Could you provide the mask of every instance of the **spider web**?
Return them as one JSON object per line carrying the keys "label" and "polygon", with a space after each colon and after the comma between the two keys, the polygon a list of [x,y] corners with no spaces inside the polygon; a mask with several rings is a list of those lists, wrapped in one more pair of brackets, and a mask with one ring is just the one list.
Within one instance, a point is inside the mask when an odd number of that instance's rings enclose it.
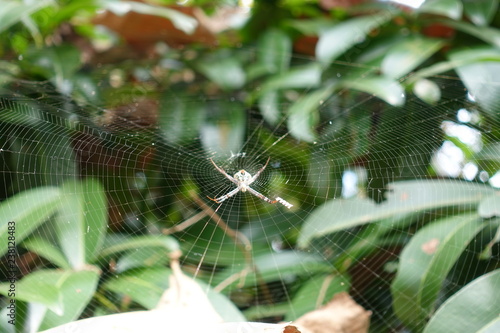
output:
{"label": "spider web", "polygon": [[[61,186],[67,180],[94,177],[102,183],[107,193],[109,234],[172,236],[179,242],[182,253],[181,262],[183,271],[227,296],[251,320],[273,321],[294,319],[308,310],[309,294],[322,289],[321,303],[338,291],[347,290],[362,306],[373,312],[372,329],[396,331],[400,324],[391,310],[391,281],[402,245],[415,231],[414,225],[436,218],[441,212],[430,209],[410,225],[389,227],[392,239],[387,244],[372,242],[375,251],[359,256],[344,252],[348,244],[367,236],[367,229],[356,226],[329,233],[318,234],[302,249],[295,247],[304,225],[324,204],[336,199],[344,214],[356,215],[361,207],[349,200],[371,198],[377,203],[385,200],[389,183],[415,179],[456,178],[472,182],[489,182],[498,188],[498,178],[464,155],[464,151],[479,152],[484,142],[494,142],[494,133],[481,129],[486,121],[478,111],[479,107],[457,77],[432,77],[441,89],[442,99],[432,106],[409,94],[404,107],[389,107],[373,94],[337,91],[322,102],[316,127],[317,138],[310,142],[302,140],[287,127],[289,116],[285,112],[297,97],[292,88],[278,104],[282,118],[271,124],[256,107],[245,104],[248,96],[229,94],[178,94],[171,86],[158,94],[157,103],[147,93],[148,78],[138,85],[122,106],[108,107],[78,95],[71,98],[59,93],[52,83],[13,81],[3,92],[0,130],[3,183],[2,199],[41,185]],[[161,276],[169,258],[157,249],[138,248],[126,252],[127,256],[101,259],[95,262],[113,281],[104,285],[105,292],[118,303],[125,294],[133,299],[128,309],[151,308],[160,296],[129,281],[134,274],[145,280],[158,273],[158,286],[166,287]],[[224,195],[236,187],[210,163],[210,158],[231,176],[242,169],[254,175],[270,157],[269,164],[251,187],[271,199],[282,198],[294,205],[289,209],[279,204],[271,205],[248,193],[240,192],[219,204],[207,199]],[[454,271],[446,289],[451,292],[463,285],[463,280],[480,274],[485,267],[471,266],[468,271]],[[22,271],[54,267],[50,260],[39,258],[31,265],[25,261],[27,250],[21,248],[19,264]],[[337,62],[338,75],[356,68],[368,73],[374,70],[359,64]],[[51,227],[41,226],[33,233],[58,243]],[[348,270],[339,275],[338,258],[343,256],[344,262],[353,261]],[[448,208],[452,213],[472,209],[473,203]],[[101,306],[93,301],[85,312],[91,317]],[[111,75],[101,74],[99,82],[108,89]],[[482,249],[479,245],[468,248],[466,255],[476,256]],[[488,118],[490,128],[499,126],[497,119]],[[308,129],[310,119],[304,117],[300,125]],[[139,295],[142,290],[150,299],[147,304]],[[306,62],[307,57],[293,56],[296,62]],[[242,50],[252,57],[254,50]],[[307,281],[309,289],[300,289]]]}

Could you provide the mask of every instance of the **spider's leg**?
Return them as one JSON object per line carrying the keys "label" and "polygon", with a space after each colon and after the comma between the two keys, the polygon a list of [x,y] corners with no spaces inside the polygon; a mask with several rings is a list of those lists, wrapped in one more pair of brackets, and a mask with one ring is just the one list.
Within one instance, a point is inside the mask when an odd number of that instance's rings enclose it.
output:
{"label": "spider's leg", "polygon": [[271,204],[274,204],[278,202],[280,203],[289,209],[293,206],[293,205],[289,203],[285,200],[279,197],[276,198],[276,200],[272,200],[263,195],[257,191],[249,187],[247,187],[247,191],[265,201]]}
{"label": "spider's leg", "polygon": [[276,200],[272,200],[268,198],[262,194],[255,190],[249,187],[247,187],[247,191],[254,195],[255,196],[269,203],[274,204],[279,201]]}
{"label": "spider's leg", "polygon": [[228,179],[232,182],[237,185],[239,185],[238,181],[237,181],[231,176],[223,169],[216,165],[216,164],[211,157],[210,160],[216,169],[221,173]]}
{"label": "spider's leg", "polygon": [[239,186],[228,193],[224,195],[217,198],[211,198],[207,196],[207,198],[208,198],[213,201],[217,203],[221,203],[228,199],[229,198],[233,196],[239,192],[241,188]]}
{"label": "spider's leg", "polygon": [[267,166],[270,160],[270,158],[269,156],[265,164],[252,178],[248,183],[248,185],[252,184],[260,175],[265,169]]}

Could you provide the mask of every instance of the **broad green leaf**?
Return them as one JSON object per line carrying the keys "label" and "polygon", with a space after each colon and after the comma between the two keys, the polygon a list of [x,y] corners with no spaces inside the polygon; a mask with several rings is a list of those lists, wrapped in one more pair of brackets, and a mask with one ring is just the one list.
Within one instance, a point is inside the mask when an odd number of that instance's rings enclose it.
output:
{"label": "broad green leaf", "polygon": [[96,255],[99,251],[105,236],[107,221],[106,201],[103,188],[98,181],[92,179],[88,179],[84,181],[69,181],[62,185],[61,205],[57,219],[57,226],[59,242],[68,262],[76,269],[84,267],[85,264],[89,264],[94,260]]}
{"label": "broad green leaf", "polygon": [[[57,220],[58,240],[66,259],[71,265],[71,267],[78,269],[84,266],[85,262],[84,225],[83,219],[85,213],[83,209],[83,194],[79,186],[75,182],[67,183],[62,187],[62,192],[61,207],[57,216]],[[75,187],[71,188],[71,187],[75,183]]]}
{"label": "broad green leaf", "polygon": [[120,16],[124,15],[130,11],[133,11],[142,14],[163,17],[171,21],[176,28],[188,34],[193,33],[198,24],[196,19],[181,12],[164,6],[155,6],[147,3],[143,3],[132,1],[105,1],[104,4],[106,8],[115,14]]}
{"label": "broad green leaf", "polygon": [[57,46],[33,50],[26,55],[26,63],[30,66],[34,66],[36,70],[41,72],[46,78],[51,80],[60,92],[67,94],[73,91],[73,85],[72,81],[76,72],[81,66],[81,54],[78,48],[72,45],[60,45],[62,46]]}
{"label": "broad green leaf", "polygon": [[377,77],[355,78],[351,78],[340,81],[340,85],[345,88],[352,89],[372,94],[377,97],[394,106],[402,106],[405,102],[405,95],[404,90],[398,81],[382,76],[375,76]]}
{"label": "broad green leaf", "polygon": [[478,210],[479,215],[484,218],[490,218],[495,216],[500,217],[500,192],[496,192],[495,194],[487,197],[482,200],[479,205]]}
{"label": "broad green leaf", "polygon": [[489,333],[494,333],[500,331],[500,319],[499,315],[500,311],[500,268],[479,277],[464,287],[444,302],[433,316],[425,328],[424,333],[439,333],[443,332],[466,333],[474,332]]}
{"label": "broad green leaf", "polygon": [[129,237],[122,239],[108,240],[109,245],[100,252],[100,256],[103,258],[114,255],[117,255],[122,252],[127,251],[134,250],[138,248],[153,247],[162,248],[166,251],[165,256],[168,256],[170,252],[179,251],[179,245],[176,239],[170,236],[160,235],[145,235],[143,236]]}
{"label": "broad green leaf", "polygon": [[290,302],[285,302],[279,303],[274,303],[270,305],[264,304],[258,304],[247,309],[243,311],[243,315],[244,314],[248,321],[256,321],[263,318],[270,317],[283,317],[286,313],[290,311]]}
{"label": "broad green leaf", "polygon": [[322,64],[327,65],[353,46],[364,41],[367,34],[372,30],[384,24],[389,21],[395,12],[386,10],[379,13],[357,18],[354,18],[336,25],[320,34],[315,53],[317,58]]}
{"label": "broad green leaf", "polygon": [[162,294],[169,287],[169,277],[171,274],[171,270],[163,267],[153,267],[151,268],[146,268],[130,270],[122,274],[115,275],[114,277],[105,282],[103,286],[104,290],[111,291],[121,295],[126,294],[133,300],[147,309],[151,309],[155,308],[159,301]]}
{"label": "broad green leaf", "polygon": [[463,0],[464,9],[465,13],[474,24],[480,26],[485,26],[489,24],[497,11],[498,5],[498,0]]}
{"label": "broad green leaf", "polygon": [[62,315],[56,313],[52,311],[47,311],[39,330],[45,330],[77,319],[88,304],[92,298],[96,290],[99,278],[99,274],[95,271],[52,271],[52,277],[48,276],[48,281],[58,288],[60,296],[62,300]]}
{"label": "broad green leaf", "polygon": [[[490,224],[491,229],[496,229],[495,235],[493,237],[484,248],[484,250],[480,253],[479,258],[479,259],[484,260],[489,260],[492,258],[493,252],[493,247],[498,243],[500,243],[500,218],[496,217],[498,218],[492,219],[487,220]],[[494,210],[498,211],[498,207],[495,207]],[[500,215],[500,214],[496,214],[496,216]]]}
{"label": "broad green leaf", "polygon": [[279,73],[284,71],[289,68],[291,58],[292,44],[291,39],[281,30],[272,29],[265,31],[264,35],[260,38],[257,50],[258,54],[258,61],[266,68],[269,73]]}
{"label": "broad green leaf", "polygon": [[443,46],[444,43],[440,40],[422,37],[423,36],[412,36],[401,40],[388,51],[382,62],[381,67],[382,73],[391,78],[398,79],[402,77],[410,72],[425,61]]}
{"label": "broad green leaf", "polygon": [[262,95],[259,99],[259,106],[262,115],[267,122],[272,125],[276,125],[280,119],[281,113],[279,107],[280,103],[279,102],[279,95],[277,91],[270,91],[267,93]]}
{"label": "broad green leaf", "polygon": [[130,269],[144,267],[160,266],[164,266],[168,263],[170,259],[168,253],[164,248],[156,247],[139,247],[135,249],[128,251],[119,258],[116,262],[116,272],[120,273]]}
{"label": "broad green leaf", "polygon": [[332,268],[330,264],[324,261],[324,259],[318,256],[297,251],[285,251],[277,253],[268,253],[254,257],[254,264],[259,274],[254,271],[249,271],[243,262],[239,265],[233,265],[215,276],[212,283],[224,289],[237,285],[240,287],[251,287],[259,284],[282,280],[284,276],[290,277],[299,276],[309,276],[315,273],[324,273],[331,272]]}
{"label": "broad green leaf", "polygon": [[[131,297],[136,302],[148,309],[152,309],[156,307],[162,295],[169,286],[169,278],[172,274],[171,269],[154,267],[129,271],[120,275],[104,284],[104,289],[120,294],[125,294]],[[203,290],[207,291],[207,297],[219,314],[227,321],[244,320],[244,318],[234,305],[223,295],[214,291],[214,290],[202,282],[197,281]]]}
{"label": "broad green leaf", "polygon": [[193,140],[193,138],[197,136],[204,119],[204,106],[196,101],[191,101],[183,95],[178,92],[174,93],[166,93],[162,94],[162,103],[160,104],[161,110],[159,115],[160,119],[160,126],[161,132],[168,142],[174,144],[185,144]]}
{"label": "broad green leaf", "polygon": [[256,98],[272,91],[284,89],[301,89],[299,88],[309,89],[317,87],[320,83],[322,74],[321,67],[316,63],[312,63],[312,64],[291,69],[283,73],[272,76],[264,82],[259,90],[255,92],[253,98]]}
{"label": "broad green leaf", "polygon": [[68,269],[71,267],[62,252],[51,242],[41,237],[36,236],[34,237],[30,237],[22,242],[22,247],[23,247],[32,252],[37,254],[42,257],[50,261],[61,268]]}
{"label": "broad green leaf", "polygon": [[412,74],[406,82],[409,83],[415,82],[422,78],[426,78],[438,74],[442,73],[447,72],[461,66],[483,62],[500,62],[500,53],[496,54],[492,52],[476,52],[474,54],[475,58],[467,57],[468,58],[462,57],[454,61],[447,61],[439,62],[435,64],[422,69]]}
{"label": "broad green leaf", "polygon": [[292,321],[297,319],[301,316],[322,306],[329,302],[333,297],[336,294],[343,291],[348,292],[350,288],[350,282],[348,277],[341,275],[323,274],[307,280],[300,288],[292,300],[288,311],[285,317],[285,321]]}
{"label": "broad green leaf", "polygon": [[[62,314],[63,310],[62,297],[57,286],[54,283],[53,277],[54,279],[53,271],[45,270],[40,270],[29,274],[20,280],[15,282],[15,296],[13,298],[19,301],[33,302],[43,304],[56,313]],[[10,282],[0,284],[0,293],[5,296],[9,296]]]}
{"label": "broad green leaf", "polygon": [[240,311],[229,298],[222,294],[216,291],[208,285],[201,281],[197,281],[198,284],[200,284],[201,288],[206,291],[208,299],[213,306],[216,311],[226,322],[235,322],[240,321],[245,323],[246,319]]}
{"label": "broad green leaf", "polygon": [[479,184],[447,180],[431,181],[421,180],[396,182],[389,184],[389,190],[387,194],[387,200],[381,204],[376,205],[373,201],[367,199],[333,200],[327,202],[316,209],[306,220],[299,235],[298,241],[299,247],[306,247],[313,238],[372,222],[403,214],[415,212],[442,207],[456,206],[472,208],[476,207],[483,198],[492,195],[495,191],[488,186]]}
{"label": "broad green leaf", "polygon": [[[500,61],[481,61],[483,62],[471,63],[467,65],[460,66],[455,69],[472,96],[485,110],[493,116],[498,116],[497,110],[500,104]],[[467,59],[484,58],[490,56],[493,58],[498,57],[499,51],[493,48],[476,48],[450,53],[449,55],[450,59],[455,62],[460,62]]]}
{"label": "broad green leaf", "polygon": [[[42,187],[22,192],[4,201],[0,205],[0,236],[4,241],[0,242],[0,255],[4,255],[7,251],[8,247],[9,230],[14,232],[15,242],[20,242],[30,234],[53,214],[54,214],[59,206],[59,202],[61,198],[59,188],[53,187]],[[12,230],[12,224],[8,222],[15,222],[15,229]]]}
{"label": "broad green leaf", "polygon": [[425,102],[429,104],[434,104],[438,102],[441,98],[441,91],[438,85],[432,81],[425,79],[420,79],[414,84],[413,91],[415,95]]}
{"label": "broad green leaf", "polygon": [[1,1],[0,20],[0,32],[4,31],[13,25],[22,21],[23,17],[28,16],[38,11],[43,8],[57,4],[54,0],[40,0],[32,3],[19,1],[10,0],[12,1]]}
{"label": "broad green leaf", "polygon": [[393,307],[396,314],[406,325],[417,328],[424,324],[426,319],[434,310],[438,295],[445,279],[457,260],[470,242],[487,224],[476,214],[467,214],[447,218],[433,222],[418,231],[403,250],[400,257],[398,272],[392,284]]}
{"label": "broad green leaf", "polygon": [[67,261],[70,263],[72,268],[81,269],[86,263],[85,232],[86,234],[85,221],[84,192],[85,190],[80,181],[71,181],[65,183],[61,188],[61,199],[59,212],[56,219],[59,243]]}
{"label": "broad green leaf", "polygon": [[331,200],[322,205],[312,212],[306,219],[299,234],[298,243],[299,247],[306,247],[313,238],[337,231],[350,228],[362,224],[372,222],[378,219],[373,213],[377,211],[378,207],[372,200],[359,198],[347,200]]}
{"label": "broad green leaf", "polygon": [[485,145],[480,152],[475,155],[475,158],[480,161],[493,161],[500,162],[500,143],[491,143],[486,145]]}
{"label": "broad green leaf", "polygon": [[318,35],[327,30],[335,26],[335,24],[331,18],[325,17],[319,16],[321,17],[317,17],[310,19],[305,18],[286,20],[285,23],[286,25],[298,31],[303,35],[308,36],[314,36]]}
{"label": "broad green leaf", "polygon": [[206,60],[200,60],[197,64],[197,69],[213,82],[220,86],[223,90],[229,90],[241,88],[245,84],[246,76],[241,64],[235,58],[229,57],[227,58],[221,58]]}
{"label": "broad green leaf", "polygon": [[107,202],[103,187],[98,180],[89,178],[82,182],[83,189],[84,211],[84,222],[85,244],[85,261],[88,263],[93,263],[100,251],[106,235],[107,225]]}
{"label": "broad green leaf", "polygon": [[247,122],[245,110],[243,105],[237,102],[233,103],[228,101],[221,101],[216,104],[217,110],[213,110],[212,117],[203,122],[200,132],[200,136],[201,142],[206,151],[214,152],[220,156],[224,156],[229,152],[236,152],[241,150],[243,145]]}
{"label": "broad green leaf", "polygon": [[316,137],[315,128],[319,120],[319,108],[332,94],[334,90],[333,86],[330,85],[322,89],[313,92],[301,97],[289,108],[287,125],[290,132],[295,138],[308,142],[313,142]]}
{"label": "broad green leaf", "polygon": [[[51,108],[47,109],[42,103],[31,97],[25,96],[9,90],[1,91],[4,96],[0,104],[0,121],[7,123],[7,127],[3,130],[9,133],[10,149],[16,154],[12,154],[11,163],[15,163],[17,172],[11,176],[11,190],[17,193],[30,187],[35,187],[45,185],[52,185],[57,186],[67,179],[74,179],[77,175],[77,166],[68,128],[70,123],[68,119],[72,115],[71,111],[63,112]],[[35,85],[28,83],[22,83],[19,88],[21,91],[34,89]],[[28,127],[21,130],[16,126],[8,125],[19,125]],[[41,92],[46,87],[38,86]],[[46,133],[53,133],[47,136]]]}
{"label": "broad green leaf", "polygon": [[445,16],[453,19],[458,20],[462,17],[462,12],[463,8],[461,0],[427,0],[421,5],[417,11],[421,13],[428,13]]}
{"label": "broad green leaf", "polygon": [[441,23],[471,35],[490,44],[495,47],[500,48],[500,30],[496,28],[491,27],[487,27],[477,26],[471,24],[463,21],[439,20],[436,22]]}

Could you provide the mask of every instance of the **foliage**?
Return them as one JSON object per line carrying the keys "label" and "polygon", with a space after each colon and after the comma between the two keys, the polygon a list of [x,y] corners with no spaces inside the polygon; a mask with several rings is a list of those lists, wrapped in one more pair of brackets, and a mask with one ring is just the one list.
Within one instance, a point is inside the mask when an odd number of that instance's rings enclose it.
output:
{"label": "foliage", "polygon": [[[481,120],[469,125],[483,132],[484,149],[477,154],[462,147],[469,160],[493,174],[500,164],[499,142],[500,132],[500,63],[497,1],[428,1],[415,11],[382,2],[344,8],[326,9],[308,1],[285,2],[280,5],[258,0],[245,27],[212,35],[218,42],[215,48],[186,43],[180,50],[166,48],[150,61],[125,35],[126,55],[139,54],[139,60],[98,58],[97,65],[82,60],[88,50],[103,42],[110,50],[121,45],[115,34],[101,30],[94,20],[96,9],[154,15],[171,20],[176,31],[192,35],[200,22],[178,10],[151,3],[82,0],[65,2],[41,1],[36,5],[10,0],[0,7],[0,25],[2,98],[0,118],[1,142],[11,152],[2,168],[5,176],[0,209],[0,239],[8,238],[8,221],[16,221],[18,246],[43,258],[45,268],[28,273],[19,281],[17,301],[41,304],[28,318],[19,318],[20,325],[29,321],[42,330],[88,315],[154,307],[167,285],[169,254],[181,249],[187,263],[200,262],[193,248],[204,249],[200,279],[211,285],[212,301],[228,320],[242,317],[225,296],[249,298],[255,285],[264,290],[287,275],[286,293],[291,298],[276,300],[272,316],[292,320],[329,299],[311,291],[326,286],[326,295],[357,287],[352,279],[356,264],[371,256],[400,251],[396,274],[389,279],[393,316],[384,324],[402,325],[415,331],[438,332],[450,322],[448,312],[459,318],[468,318],[466,303],[478,295],[495,295],[499,280],[495,230],[499,228],[498,193],[478,179],[472,182],[432,179],[431,157],[446,138],[440,128],[443,121],[452,119],[459,107],[475,109]],[[260,117],[269,125],[283,128],[290,138],[257,143],[304,176],[322,170],[321,179],[298,177],[282,190],[298,205],[292,219],[279,210],[268,210],[260,222],[247,225],[253,233],[279,237],[288,246],[276,253],[267,239],[253,238],[251,259],[256,268],[241,281],[230,279],[241,271],[246,254],[215,225],[193,226],[183,239],[158,234],[165,225],[179,223],[191,210],[181,203],[203,192],[191,161],[180,159],[167,166],[148,156],[151,142],[159,143],[168,155],[169,147],[199,145],[212,152],[240,151],[246,140],[245,131]],[[84,105],[115,106],[148,98],[160,99],[159,130],[101,126],[105,119]],[[370,181],[356,198],[338,200],[344,166],[362,166]],[[116,206],[143,218],[140,233],[128,224],[119,233],[107,227]],[[495,324],[498,302],[476,304],[472,331]],[[175,221],[166,221],[151,199],[162,181],[175,183],[176,193],[164,193],[166,211],[179,211]],[[101,148],[107,163],[100,161],[83,168],[74,142],[90,142],[91,149]],[[448,96],[440,78],[458,75],[457,86],[474,96]],[[309,39],[316,40],[312,57],[291,55]],[[250,318],[262,318],[269,308],[255,303],[244,312]],[[167,179],[141,185],[138,168],[147,175],[167,175]],[[203,0],[192,3],[209,12],[215,8]],[[258,138],[278,135],[258,126]],[[339,125],[328,129],[319,126],[331,118]],[[71,283],[82,285],[80,297],[74,296]],[[367,96],[375,96],[358,109],[346,107],[367,100]],[[448,109],[440,104],[444,97],[454,102]],[[8,295],[8,284],[0,284],[0,293]],[[212,138],[202,135],[207,128],[214,129]],[[69,24],[74,31],[65,36],[63,27]],[[0,255],[7,252],[6,244],[0,242]],[[78,47],[74,40],[93,42]],[[458,290],[449,287],[448,281],[455,281]],[[134,303],[123,302],[123,293]],[[20,84],[19,77],[33,82]],[[470,259],[467,253],[482,253]],[[135,185],[121,181],[130,178]],[[208,99],[193,99],[200,94]]]}

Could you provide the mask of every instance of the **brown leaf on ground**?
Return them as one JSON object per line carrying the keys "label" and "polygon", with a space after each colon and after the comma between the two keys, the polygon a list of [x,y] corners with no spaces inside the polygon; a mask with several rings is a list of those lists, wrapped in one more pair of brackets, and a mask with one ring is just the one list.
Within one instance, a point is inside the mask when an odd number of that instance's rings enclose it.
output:
{"label": "brown leaf on ground", "polygon": [[[231,28],[235,21],[240,21],[249,14],[244,8],[238,7],[224,7],[218,8],[213,14],[209,16],[204,13],[202,9],[195,7],[168,5],[167,8],[177,11],[190,17],[196,20],[197,24],[193,33],[187,33],[178,28],[168,19],[163,17],[130,11],[122,15],[118,15],[108,10],[94,18],[93,23],[103,25],[112,30],[124,38],[127,42],[134,50],[143,54],[152,54],[155,44],[161,41],[172,47],[176,47],[180,48],[188,44],[196,43],[211,46],[216,46],[218,42],[217,38],[217,34],[227,29]],[[144,2],[140,0],[134,0],[138,2]]]}
{"label": "brown leaf on ground", "polygon": [[333,299],[326,305],[318,309],[305,314],[293,323],[299,328],[301,333],[364,333],[368,332],[371,311],[367,311],[359,305],[346,293],[342,292],[335,295]]}
{"label": "brown leaf on ground", "polygon": [[301,333],[301,331],[297,329],[297,327],[290,325],[288,325],[284,327],[283,333]]}

